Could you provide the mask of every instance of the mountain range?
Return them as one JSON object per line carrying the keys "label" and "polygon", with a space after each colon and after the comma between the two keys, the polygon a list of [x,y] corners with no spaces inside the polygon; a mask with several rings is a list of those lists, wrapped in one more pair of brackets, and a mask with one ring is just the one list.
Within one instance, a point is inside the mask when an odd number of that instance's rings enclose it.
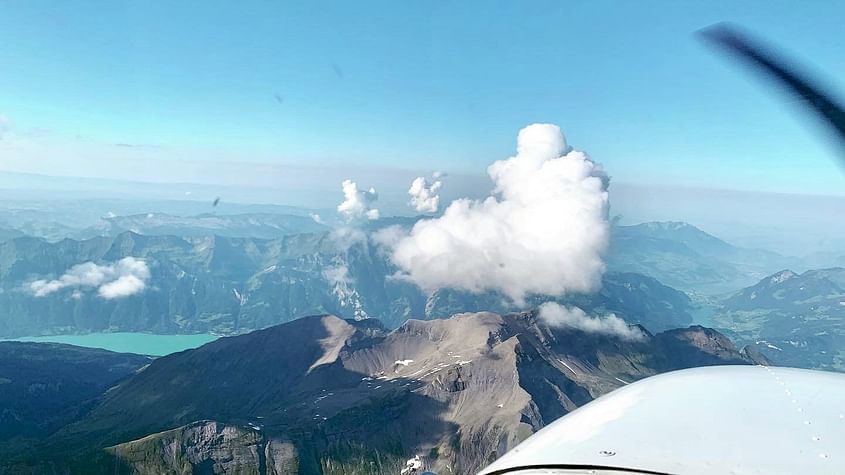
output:
{"label": "mountain range", "polygon": [[[161,212],[99,217],[93,225],[48,229],[21,217],[0,234],[0,337],[118,331],[170,334],[213,333],[224,337],[200,347],[158,358],[51,344],[0,342],[0,473],[162,473],[359,474],[398,473],[410,458],[439,473],[473,473],[555,419],[612,390],[651,375],[689,367],[720,364],[782,364],[845,371],[845,338],[840,328],[845,311],[845,269],[778,271],[784,268],[804,269],[799,261],[770,252],[736,247],[683,222],[613,226],[601,287],[595,293],[528,297],[520,309],[502,295],[444,289],[428,294],[399,277],[387,251],[371,234],[389,226],[411,227],[419,218],[387,218],[356,228],[329,229],[307,213],[281,214],[256,210],[238,214],[198,214],[187,217]],[[587,325],[589,331],[543,318],[537,308],[546,301],[581,308],[588,316],[618,315],[640,338],[624,338]],[[125,271],[135,286],[124,294],[103,293],[102,278],[119,278]],[[710,313],[716,329],[688,325]]]}
{"label": "mountain range", "polygon": [[80,231],[79,235],[115,236],[127,231],[148,236],[174,235],[184,237],[221,236],[228,237],[244,237],[262,239],[271,239],[296,234],[326,232],[329,227],[316,221],[310,216],[269,213],[231,214],[215,214],[207,213],[185,217],[162,213],[147,213],[125,216],[104,217],[100,224]]}
{"label": "mountain range", "polygon": [[830,268],[797,273],[790,270],[782,270],[763,279],[754,285],[740,290],[722,299],[713,318],[713,323],[737,340],[756,345],[761,353],[768,355],[774,361],[782,365],[841,371],[845,370],[845,268]]}
{"label": "mountain range", "polygon": [[[351,239],[333,232],[297,234],[276,239],[142,235],[129,231],[110,237],[50,242],[40,238],[22,237],[0,242],[0,309],[0,337],[106,331],[238,334],[314,314],[329,313],[348,318],[376,317],[393,329],[409,318],[442,318],[460,312],[485,310],[503,312],[515,310],[503,296],[490,293],[478,295],[446,289],[427,295],[408,282],[390,277],[396,272],[383,248],[369,239]],[[644,275],[626,272],[606,273],[601,290],[596,294],[567,296],[556,300],[580,306],[587,312],[616,313],[630,323],[642,324],[651,331],[661,331],[691,323],[691,303],[685,294]],[[61,280],[64,272],[81,263],[113,264],[126,257],[142,258],[149,268],[150,280],[143,292],[118,299],[105,299],[92,289],[68,286],[37,296],[32,290],[33,281]],[[537,297],[528,301],[528,307],[544,299]]]}
{"label": "mountain range", "polygon": [[482,311],[429,321],[410,320],[390,332],[373,320],[345,320],[332,316],[312,316],[242,335],[223,338],[198,348],[159,358],[99,396],[71,422],[42,440],[10,439],[0,447],[0,466],[9,473],[206,473],[292,473],[309,474],[398,473],[407,459],[419,456],[424,466],[445,473],[472,473],[558,417],[615,388],[653,374],[693,366],[766,362],[752,350],[738,350],[726,337],[702,326],[671,330],[653,335],[645,331],[642,340],[623,340],[607,335],[548,325],[535,311],[502,315]]}
{"label": "mountain range", "polygon": [[767,275],[785,267],[802,265],[799,259],[782,256],[774,252],[757,249],[751,249],[734,246],[687,223],[679,222],[651,222],[628,226],[613,226],[606,262],[609,270],[641,273],[655,278],[667,285],[686,291],[708,294],[717,294],[734,291],[739,288],[750,285]]}
{"label": "mountain range", "polygon": [[[145,218],[148,214],[165,215],[191,222],[196,216],[210,215],[224,217],[232,216],[253,217],[260,221],[266,219],[274,220],[274,216],[288,217],[292,216],[308,218],[315,214],[334,215],[332,211],[316,210],[290,206],[234,203],[222,198],[215,207],[213,194],[202,200],[181,199],[177,200],[163,200],[145,199],[136,195],[130,195],[123,199],[78,199],[56,195],[52,189],[46,188],[32,192],[30,198],[8,199],[8,189],[0,189],[0,228],[19,230],[29,235],[55,241],[67,238],[81,239],[98,236],[109,225],[108,220],[115,218]],[[4,180],[0,172],[0,184]],[[45,196],[55,196],[46,200]],[[247,227],[244,232],[252,232]],[[249,233],[241,237],[250,237]]]}
{"label": "mountain range", "polygon": [[[123,331],[168,334],[192,333],[239,334],[316,314],[333,314],[347,319],[378,318],[388,328],[397,328],[410,318],[428,320],[465,312],[490,311],[504,313],[520,310],[502,296],[494,293],[474,294],[445,288],[427,295],[410,283],[392,277],[396,270],[384,249],[365,234],[390,226],[410,227],[420,218],[387,218],[366,224],[365,233],[347,230],[327,231],[309,216],[260,213],[182,217],[162,212],[103,218],[109,226],[101,237],[54,240],[19,235],[23,232],[12,228],[0,244],[0,337]],[[775,362],[797,366],[844,370],[840,326],[843,308],[839,269],[779,272],[758,280],[769,269],[795,260],[769,252],[736,247],[685,223],[667,222],[613,227],[602,286],[595,294],[529,297],[525,309],[549,300],[579,307],[593,315],[613,314],[656,333],[706,319],[736,340],[756,345]],[[151,275],[143,292],[118,299],[103,299],[94,288],[68,287],[37,297],[30,286],[37,280],[61,279],[64,273],[80,263],[112,264],[127,256],[145,260]],[[222,236],[218,234],[275,235],[271,238]],[[298,232],[305,227],[317,232]]]}

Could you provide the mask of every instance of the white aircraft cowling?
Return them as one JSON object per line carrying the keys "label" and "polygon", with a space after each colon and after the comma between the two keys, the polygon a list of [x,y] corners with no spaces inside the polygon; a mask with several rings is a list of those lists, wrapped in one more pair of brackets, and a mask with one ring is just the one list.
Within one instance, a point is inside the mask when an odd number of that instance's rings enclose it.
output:
{"label": "white aircraft cowling", "polygon": [[845,474],[845,374],[764,366],[716,366],[671,372],[644,379],[599,398],[542,429],[482,471],[480,475],[518,474],[639,473],[691,475],[730,474]]}

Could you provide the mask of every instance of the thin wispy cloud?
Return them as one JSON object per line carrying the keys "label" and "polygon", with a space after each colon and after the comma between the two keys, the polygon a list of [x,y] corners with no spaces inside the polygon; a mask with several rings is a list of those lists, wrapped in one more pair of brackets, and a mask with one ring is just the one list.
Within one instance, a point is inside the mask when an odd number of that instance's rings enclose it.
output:
{"label": "thin wispy cloud", "polygon": [[546,302],[539,307],[539,318],[550,326],[571,328],[590,333],[604,334],[617,337],[624,340],[633,341],[642,341],[646,336],[636,327],[630,326],[622,319],[613,314],[602,316],[589,316],[581,309],[577,307],[568,307],[552,302]]}
{"label": "thin wispy cloud", "polygon": [[114,146],[123,148],[134,149],[157,149],[162,146],[154,144],[132,143],[115,143]]}

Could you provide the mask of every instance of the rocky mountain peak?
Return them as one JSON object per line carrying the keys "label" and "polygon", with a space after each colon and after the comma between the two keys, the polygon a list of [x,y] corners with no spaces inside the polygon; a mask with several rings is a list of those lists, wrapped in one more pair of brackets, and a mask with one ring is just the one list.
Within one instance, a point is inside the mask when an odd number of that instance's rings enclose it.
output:
{"label": "rocky mountain peak", "polygon": [[[443,320],[410,320],[392,332],[329,315],[309,317],[244,335],[224,338],[199,348],[161,358],[106,394],[84,419],[62,430],[55,438],[61,445],[119,446],[155,433],[161,444],[142,445],[146,459],[123,454],[127,463],[153,468],[171,462],[169,452],[153,448],[170,446],[181,438],[210,433],[213,427],[189,424],[206,420],[237,428],[218,438],[202,436],[207,448],[217,439],[222,451],[248,460],[274,440],[292,452],[279,460],[298,467],[287,473],[309,473],[307,466],[343,466],[345,471],[355,471],[359,464],[379,463],[380,473],[390,472],[414,455],[421,455],[423,465],[441,472],[472,473],[538,429],[606,392],[652,374],[703,364],[751,364],[721,333],[701,327],[669,331],[635,342],[563,327],[549,327],[532,312],[505,314],[484,312],[459,314]],[[182,451],[180,457],[195,467],[205,455]],[[260,442],[248,438],[242,430],[261,432]],[[162,431],[182,426],[188,427],[160,435]]]}

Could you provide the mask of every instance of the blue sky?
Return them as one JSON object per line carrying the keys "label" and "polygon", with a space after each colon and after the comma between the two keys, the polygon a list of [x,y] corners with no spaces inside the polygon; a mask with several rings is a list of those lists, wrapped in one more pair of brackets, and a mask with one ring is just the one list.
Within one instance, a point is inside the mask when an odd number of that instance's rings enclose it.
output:
{"label": "blue sky", "polygon": [[776,43],[842,91],[845,79],[845,5],[831,1],[659,2],[655,1],[413,2],[64,2],[4,2],[0,20],[0,113],[6,122],[0,143],[0,170],[160,181],[229,183],[235,170],[241,170],[240,184],[254,180],[271,181],[289,166],[348,170],[363,182],[383,169],[446,170],[454,174],[479,174],[491,161],[511,156],[519,128],[536,121],[560,124],[572,146],[587,152],[621,182],[787,192],[842,194],[842,177],[829,145],[783,97],[700,43],[692,32],[718,21],[733,21]]}

